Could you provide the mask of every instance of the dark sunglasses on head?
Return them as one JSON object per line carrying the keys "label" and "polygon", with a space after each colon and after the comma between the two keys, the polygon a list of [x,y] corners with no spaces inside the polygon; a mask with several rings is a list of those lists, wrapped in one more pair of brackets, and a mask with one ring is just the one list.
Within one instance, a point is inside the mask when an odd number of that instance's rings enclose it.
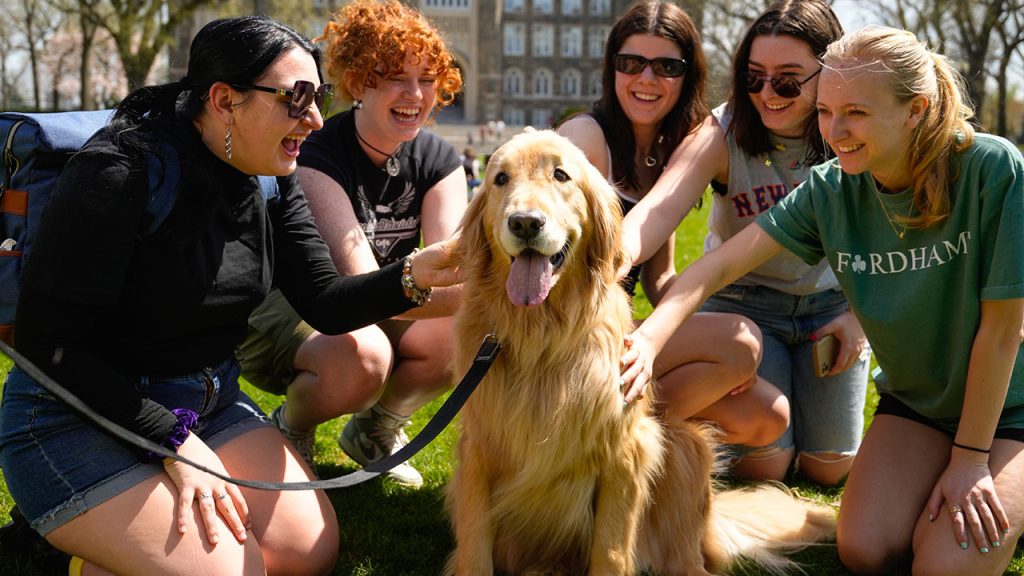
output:
{"label": "dark sunglasses on head", "polygon": [[801,87],[821,72],[821,67],[801,82],[791,76],[772,76],[764,74],[752,72],[747,72],[746,83],[746,88],[749,93],[754,94],[761,92],[766,81],[770,83],[774,92],[779,96],[785,98],[795,98],[801,94]]}
{"label": "dark sunglasses on head", "polygon": [[685,60],[665,57],[650,59],[637,55],[619,53],[615,55],[613,60],[614,68],[619,72],[631,75],[640,74],[647,66],[651,67],[653,73],[658,76],[673,78],[682,76],[687,71],[687,64]]}
{"label": "dark sunglasses on head", "polygon": [[316,88],[312,82],[304,80],[297,80],[291,90],[287,90],[256,85],[231,83],[231,86],[240,89],[251,89],[276,94],[279,100],[288,102],[288,115],[292,118],[301,118],[308,112],[310,107],[315,104],[322,115],[326,114],[333,98],[333,84],[325,83]]}

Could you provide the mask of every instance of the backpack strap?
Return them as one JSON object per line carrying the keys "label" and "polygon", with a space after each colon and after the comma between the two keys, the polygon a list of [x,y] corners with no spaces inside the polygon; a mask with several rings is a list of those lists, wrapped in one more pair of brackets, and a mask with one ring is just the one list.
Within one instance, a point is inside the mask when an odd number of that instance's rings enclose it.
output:
{"label": "backpack strap", "polygon": [[159,142],[154,150],[147,154],[147,177],[150,196],[144,210],[153,218],[145,232],[146,235],[152,234],[163,224],[173,208],[180,176],[180,168],[177,152],[169,142]]}
{"label": "backpack strap", "polygon": [[257,177],[264,200],[268,205],[273,201],[277,200],[281,194],[278,186],[277,177],[261,175]]}

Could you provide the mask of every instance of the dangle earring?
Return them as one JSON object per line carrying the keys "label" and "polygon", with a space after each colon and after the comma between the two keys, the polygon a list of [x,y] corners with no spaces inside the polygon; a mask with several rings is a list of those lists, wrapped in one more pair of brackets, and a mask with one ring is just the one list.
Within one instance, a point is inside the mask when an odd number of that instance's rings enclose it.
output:
{"label": "dangle earring", "polygon": [[226,132],[224,140],[225,146],[225,154],[227,159],[230,160],[232,159],[232,148],[231,129],[231,125],[229,122],[226,127]]}
{"label": "dangle earring", "polygon": [[363,104],[362,100],[358,99],[354,99],[352,108],[355,110],[359,110],[363,108]]}

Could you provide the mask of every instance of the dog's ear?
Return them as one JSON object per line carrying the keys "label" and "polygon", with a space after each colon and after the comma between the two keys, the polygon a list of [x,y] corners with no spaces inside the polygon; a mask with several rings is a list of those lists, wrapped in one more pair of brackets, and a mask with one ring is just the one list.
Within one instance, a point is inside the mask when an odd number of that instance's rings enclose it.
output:
{"label": "dog's ear", "polygon": [[464,271],[479,269],[475,262],[470,261],[471,257],[482,258],[490,254],[486,244],[486,234],[484,213],[490,186],[487,174],[463,215],[458,232],[457,248],[455,253],[458,264]]}
{"label": "dog's ear", "polygon": [[600,270],[602,278],[608,282],[615,282],[618,270],[623,266],[629,257],[622,242],[621,232],[622,212],[620,203],[613,187],[598,170],[586,162],[581,184],[587,201],[589,216],[592,223],[593,233],[587,244],[587,260],[592,269]]}

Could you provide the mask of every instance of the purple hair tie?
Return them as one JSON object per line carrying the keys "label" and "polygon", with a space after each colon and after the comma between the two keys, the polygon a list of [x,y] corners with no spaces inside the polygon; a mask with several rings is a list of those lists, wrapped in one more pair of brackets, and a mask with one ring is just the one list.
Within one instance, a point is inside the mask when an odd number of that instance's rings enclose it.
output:
{"label": "purple hair tie", "polygon": [[[176,452],[188,437],[191,430],[195,427],[198,422],[198,416],[196,412],[192,410],[184,408],[172,409],[177,421],[161,445],[171,451]],[[150,451],[149,455],[151,459],[158,460],[163,456]]]}

